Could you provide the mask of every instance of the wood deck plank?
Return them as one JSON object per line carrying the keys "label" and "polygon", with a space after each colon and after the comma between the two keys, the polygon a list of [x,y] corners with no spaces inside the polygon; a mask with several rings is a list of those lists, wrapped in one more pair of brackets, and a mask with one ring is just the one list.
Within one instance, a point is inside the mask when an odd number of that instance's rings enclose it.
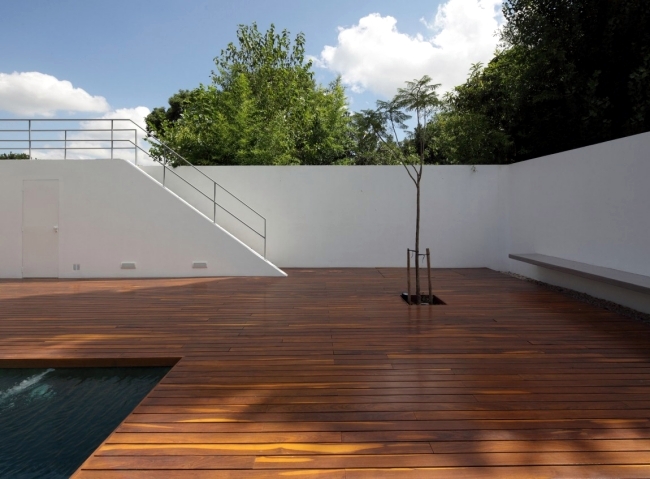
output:
{"label": "wood deck plank", "polygon": [[409,307],[397,296],[404,286],[403,269],[370,269],[288,270],[289,278],[232,278],[57,281],[53,280],[0,281],[0,367],[174,365],[173,369],[75,474],[74,478],[188,478],[238,478],[287,477],[360,479],[369,478],[428,478],[650,477],[650,327],[487,269],[434,270],[435,291],[448,305]]}

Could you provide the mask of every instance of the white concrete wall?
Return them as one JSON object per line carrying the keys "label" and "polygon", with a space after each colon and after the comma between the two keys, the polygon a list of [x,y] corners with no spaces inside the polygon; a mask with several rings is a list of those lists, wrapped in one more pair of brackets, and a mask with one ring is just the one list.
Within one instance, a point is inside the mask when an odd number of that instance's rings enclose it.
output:
{"label": "white concrete wall", "polygon": [[[539,253],[650,276],[650,134],[643,134],[508,166],[478,166],[475,171],[466,166],[431,166],[425,168],[423,183],[422,247],[431,247],[433,267],[484,267],[513,272],[544,281],[582,291],[645,311],[650,311],[649,299],[646,295],[507,259],[508,253]],[[271,260],[284,267],[344,267],[405,266],[404,249],[413,245],[414,217],[414,188],[402,167],[200,167],[203,172],[246,201],[268,219],[268,255]],[[207,214],[212,216],[211,203],[169,173],[166,180],[171,188]],[[217,212],[217,221],[253,247],[258,247],[259,239],[222,212]],[[258,218],[217,190],[217,201],[259,230],[263,227]],[[213,193],[211,182],[189,168],[175,170],[211,197]],[[161,167],[145,167],[153,176],[161,177]]]}
{"label": "white concrete wall", "polygon": [[[650,312],[649,296],[507,259],[508,253],[539,253],[650,276],[650,133],[507,166],[428,166],[423,177],[421,248],[431,247],[433,267],[484,267],[513,272],[582,291]],[[61,180],[61,271],[62,277],[87,276],[183,276],[216,273],[189,269],[192,261],[206,260],[221,267],[216,274],[276,274],[240,258],[250,252],[204,218],[126,162],[50,162],[0,161],[0,277],[20,277],[21,179],[57,178]],[[414,245],[415,189],[402,167],[250,167],[201,167],[201,171],[225,187],[267,218],[267,258],[281,267],[350,267],[405,266],[405,249]],[[204,214],[213,217],[212,203],[169,172],[165,183]],[[224,212],[217,209],[217,223],[261,253],[264,241]],[[263,221],[219,189],[217,201],[254,228],[263,233]],[[177,168],[176,173],[186,178],[211,198],[214,193],[211,181],[190,168]],[[137,272],[119,270],[119,261],[138,261]],[[141,168],[160,179],[161,166]],[[72,272],[72,263],[82,263],[81,272]]]}
{"label": "white concrete wall", "polygon": [[[190,207],[131,164],[121,160],[99,160],[95,161],[0,161],[0,278],[22,278],[22,180],[37,179],[59,179],[59,274],[60,278],[91,277],[168,277],[242,275],[258,276],[282,274],[279,270]],[[207,261],[208,269],[192,269],[192,261]],[[121,270],[121,262],[136,262],[136,270]],[[81,264],[81,270],[73,271],[74,263]]]}
{"label": "white concrete wall", "polygon": [[[650,132],[597,145],[523,162],[509,166],[509,217],[506,249],[510,253],[538,253],[639,274],[650,276]],[[508,259],[508,269],[516,273],[618,302],[650,313],[650,296],[515,261]]]}
{"label": "white concrete wall", "polygon": [[[269,260],[282,267],[406,267],[406,248],[414,246],[415,224],[415,187],[402,166],[298,166],[294,167],[248,166],[244,167],[200,167],[201,171],[238,196],[267,219],[268,244],[267,251]],[[499,194],[499,186],[507,166],[477,166],[474,172],[470,166],[426,166],[423,174],[422,191],[421,248],[431,248],[433,267],[489,267],[501,270],[505,266],[502,215],[504,197]],[[168,172],[165,181],[174,191],[207,214],[212,215],[211,202]],[[256,237],[223,212],[217,212],[217,222],[255,248],[260,243]],[[218,190],[217,201],[254,227],[263,228],[263,223],[253,214]],[[180,167],[175,171],[212,198],[213,190],[211,182],[189,167]],[[161,179],[162,167],[142,168]]]}

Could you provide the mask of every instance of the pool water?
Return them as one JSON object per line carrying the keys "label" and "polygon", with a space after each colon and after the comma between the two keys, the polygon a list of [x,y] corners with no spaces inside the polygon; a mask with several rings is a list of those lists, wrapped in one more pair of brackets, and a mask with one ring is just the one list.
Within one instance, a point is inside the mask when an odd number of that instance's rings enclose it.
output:
{"label": "pool water", "polygon": [[167,372],[169,368],[52,368],[48,369],[0,369],[0,478],[24,479],[39,478],[57,479],[68,478],[139,403]]}

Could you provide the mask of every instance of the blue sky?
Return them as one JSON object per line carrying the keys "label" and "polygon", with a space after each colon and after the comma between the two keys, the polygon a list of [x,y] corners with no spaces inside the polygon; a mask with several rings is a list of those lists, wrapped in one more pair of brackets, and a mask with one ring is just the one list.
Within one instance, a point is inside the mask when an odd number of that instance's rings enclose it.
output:
{"label": "blue sky", "polygon": [[3,0],[0,6],[3,27],[0,32],[0,117],[55,116],[103,116],[121,109],[125,114],[139,107],[138,114],[166,103],[167,98],[180,89],[189,89],[210,81],[213,59],[235,36],[237,25],[255,22],[264,30],[273,22],[278,29],[286,28],[294,35],[300,31],[306,34],[308,54],[315,58],[317,79],[324,83],[341,74],[347,87],[353,110],[372,107],[376,98],[386,98],[405,81],[427,73],[447,89],[463,80],[472,62],[489,60],[496,45],[494,34],[500,23],[500,0],[413,0],[402,2],[383,0],[331,0],[324,2],[290,0],[233,2],[202,0],[56,0]]}

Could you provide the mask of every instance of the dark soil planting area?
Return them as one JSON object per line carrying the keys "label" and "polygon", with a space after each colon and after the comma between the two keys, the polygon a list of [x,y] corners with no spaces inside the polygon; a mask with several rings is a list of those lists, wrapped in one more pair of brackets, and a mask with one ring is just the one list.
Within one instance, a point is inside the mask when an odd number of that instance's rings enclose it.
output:
{"label": "dark soil planting area", "polygon": [[[427,294],[422,294],[420,297],[420,305],[444,305],[447,304],[435,295],[431,295],[431,297]],[[401,293],[401,298],[407,303],[409,303],[408,298],[408,293]],[[410,304],[415,305],[416,303],[416,295],[412,294]]]}

